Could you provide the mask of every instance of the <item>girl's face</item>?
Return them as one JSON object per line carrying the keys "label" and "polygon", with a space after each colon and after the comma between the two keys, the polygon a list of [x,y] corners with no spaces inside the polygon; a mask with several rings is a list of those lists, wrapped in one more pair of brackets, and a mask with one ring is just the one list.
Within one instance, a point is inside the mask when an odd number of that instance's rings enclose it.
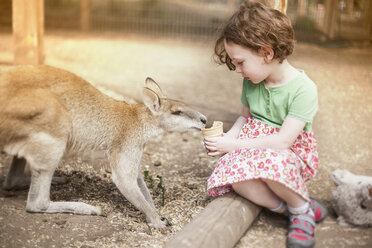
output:
{"label": "girl's face", "polygon": [[250,49],[236,44],[232,42],[228,42],[224,42],[225,49],[227,53],[231,59],[236,68],[235,71],[254,83],[257,84],[261,82],[267,78],[270,74],[270,68],[269,64],[265,62],[265,57],[255,52]]}

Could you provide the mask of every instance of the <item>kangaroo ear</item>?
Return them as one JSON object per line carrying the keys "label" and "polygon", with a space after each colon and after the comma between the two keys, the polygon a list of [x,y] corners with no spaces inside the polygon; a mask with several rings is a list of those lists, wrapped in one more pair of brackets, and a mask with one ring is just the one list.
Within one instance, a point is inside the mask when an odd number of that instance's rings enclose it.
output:
{"label": "kangaroo ear", "polygon": [[151,89],[144,87],[142,93],[142,99],[144,103],[151,111],[154,114],[158,113],[160,110],[160,100],[158,95]]}
{"label": "kangaroo ear", "polygon": [[152,78],[148,77],[147,77],[145,81],[145,87],[150,89],[156,93],[160,98],[165,98],[165,96],[162,91],[160,87]]}

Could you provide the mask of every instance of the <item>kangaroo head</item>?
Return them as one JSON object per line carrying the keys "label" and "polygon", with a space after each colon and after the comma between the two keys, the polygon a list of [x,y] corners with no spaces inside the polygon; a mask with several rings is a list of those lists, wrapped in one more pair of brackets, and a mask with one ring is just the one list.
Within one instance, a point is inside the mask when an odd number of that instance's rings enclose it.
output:
{"label": "kangaroo head", "polygon": [[161,89],[157,83],[151,78],[147,78],[143,90],[142,98],[144,103],[148,108],[151,112],[153,116],[157,118],[159,125],[159,127],[165,131],[186,131],[194,129],[199,130],[205,127],[206,121],[206,117],[186,104],[176,100],[169,99],[165,97]]}

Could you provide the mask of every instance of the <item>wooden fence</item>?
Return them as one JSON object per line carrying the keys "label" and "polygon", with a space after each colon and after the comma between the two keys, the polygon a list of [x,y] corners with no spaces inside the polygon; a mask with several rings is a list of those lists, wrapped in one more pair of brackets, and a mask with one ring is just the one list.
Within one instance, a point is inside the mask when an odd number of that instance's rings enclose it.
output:
{"label": "wooden fence", "polygon": [[[239,4],[240,0],[104,0],[46,0],[44,4],[45,16],[44,16],[46,32],[57,29],[70,30],[82,30],[92,32],[112,32],[125,34],[135,34],[155,36],[166,36],[180,38],[189,38],[195,40],[214,39],[218,29]],[[366,0],[288,0],[288,6],[287,13],[293,22],[298,40],[312,40],[329,38],[334,39],[342,38],[348,40],[370,40],[372,33],[372,1]],[[0,0],[0,30],[11,31],[11,8],[12,0]],[[341,1],[345,4],[340,5]]]}

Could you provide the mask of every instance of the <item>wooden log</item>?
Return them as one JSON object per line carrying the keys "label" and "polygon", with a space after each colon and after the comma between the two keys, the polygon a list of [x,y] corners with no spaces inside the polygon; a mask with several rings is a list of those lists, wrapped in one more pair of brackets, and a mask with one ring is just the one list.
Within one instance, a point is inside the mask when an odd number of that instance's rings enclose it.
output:
{"label": "wooden log", "polygon": [[12,20],[14,43],[14,64],[42,64],[44,61],[43,42],[44,28],[43,0],[13,0],[12,7],[13,16]]}
{"label": "wooden log", "polygon": [[165,245],[166,248],[211,248],[224,248],[233,247],[240,239],[258,215],[262,208],[232,192],[219,197],[214,200],[197,216],[170,240]]}

